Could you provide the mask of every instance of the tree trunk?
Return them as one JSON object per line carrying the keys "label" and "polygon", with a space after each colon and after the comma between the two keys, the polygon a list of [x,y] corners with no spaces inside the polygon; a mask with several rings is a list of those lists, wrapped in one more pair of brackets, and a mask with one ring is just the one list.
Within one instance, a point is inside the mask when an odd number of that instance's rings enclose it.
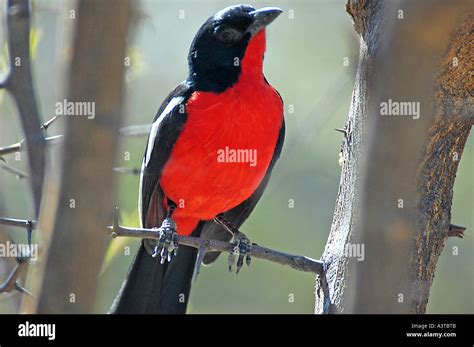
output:
{"label": "tree trunk", "polygon": [[360,38],[360,52],[356,80],[342,150],[344,160],[333,222],[327,244],[322,257],[327,271],[317,279],[315,313],[425,313],[437,261],[450,230],[450,212],[455,173],[473,121],[472,81],[469,77],[473,67],[473,52],[469,50],[473,30],[472,17],[462,22],[461,17],[473,11],[473,6],[467,1],[409,1],[391,1],[349,0],[347,10],[353,18],[355,28]]}
{"label": "tree trunk", "polygon": [[61,176],[58,182],[49,177],[39,223],[43,246],[47,253],[42,257],[44,261],[31,285],[34,293],[40,292],[37,304],[25,297],[23,312],[54,313],[93,313],[97,281],[108,236],[106,227],[112,220],[114,197],[114,181],[111,176],[118,148],[118,131],[121,123],[124,64],[126,48],[126,38],[130,15],[130,0],[81,0],[78,4],[72,61],[69,70],[69,87],[67,102],[88,103],[94,106],[95,115],[63,115],[67,120],[65,139],[63,151]]}

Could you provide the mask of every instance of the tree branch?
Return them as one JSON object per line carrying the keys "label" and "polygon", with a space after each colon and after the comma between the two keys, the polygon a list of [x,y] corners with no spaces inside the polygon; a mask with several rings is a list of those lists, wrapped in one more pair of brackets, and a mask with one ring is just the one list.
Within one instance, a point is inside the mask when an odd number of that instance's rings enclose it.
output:
{"label": "tree branch", "polygon": [[[122,119],[126,41],[133,6],[133,2],[128,0],[119,1],[111,0],[96,1],[92,0],[83,0],[77,3],[77,16],[74,33],[66,99],[71,102],[85,102],[95,106],[95,118],[89,120],[82,117],[67,117],[60,173],[50,173],[58,176],[58,180],[47,180],[40,221],[44,253],[43,260],[29,285],[38,296],[37,302],[23,300],[22,311],[32,313],[89,313],[94,311],[94,304],[98,285],[97,278],[103,259],[107,235],[103,232],[108,221],[108,208],[114,199],[116,186],[111,176],[119,141],[118,135]],[[73,305],[63,299],[73,293],[79,300]],[[64,232],[65,224],[68,230]]]}
{"label": "tree branch", "polygon": [[464,237],[464,233],[466,229],[466,227],[450,224],[449,229],[447,235],[449,237],[455,237],[462,238]]}
{"label": "tree branch", "polygon": [[10,69],[5,79],[0,87],[6,88],[10,92],[16,103],[21,121],[27,147],[28,151],[28,160],[31,174],[30,177],[31,187],[34,199],[34,206],[36,215],[38,216],[41,198],[45,167],[45,140],[43,132],[40,127],[40,120],[38,108],[33,87],[30,57],[30,8],[28,0],[8,0],[7,16],[8,38]]}
{"label": "tree branch", "polygon": [[15,176],[19,179],[25,178],[29,176],[28,174],[22,171],[12,167],[5,163],[0,161],[0,168],[12,174],[17,175]]}
{"label": "tree branch", "polygon": [[133,175],[136,176],[140,175],[141,171],[141,169],[139,168],[119,167],[115,167],[113,170],[118,173],[129,175]]}
{"label": "tree branch", "polygon": [[0,225],[5,225],[10,226],[23,228],[32,230],[36,229],[37,225],[37,222],[33,220],[14,219],[10,218],[0,217]]}
{"label": "tree branch", "polygon": [[27,294],[31,296],[32,294],[18,283],[18,280],[21,274],[25,271],[28,266],[28,258],[17,258],[17,264],[13,270],[9,275],[4,282],[0,284],[0,293],[10,292],[14,290]]}
{"label": "tree branch", "polygon": [[[132,126],[121,128],[120,134],[124,136],[141,136],[148,135],[149,131],[151,125],[135,125],[137,126]],[[18,142],[8,146],[0,147],[0,157],[25,150],[25,147],[22,145],[25,143],[25,139]],[[62,141],[63,135],[62,134],[44,138],[47,145],[59,143],[61,139]],[[43,124],[39,127],[44,130],[47,130],[48,128],[59,116],[55,116]],[[137,174],[135,171],[133,172],[128,171],[128,169],[121,170],[121,168],[117,168],[116,172],[125,173]],[[0,88],[1,90],[1,83]]]}
{"label": "tree branch", "polygon": [[[16,257],[17,264],[7,277],[4,282],[0,284],[0,293],[10,292],[16,290],[22,293],[32,296],[31,292],[27,290],[19,284],[19,279],[21,275],[25,272],[28,266],[29,260],[29,255],[23,255]],[[31,231],[36,227],[36,223],[32,221],[4,218],[0,217],[0,224],[9,226],[25,228],[28,233],[28,242],[32,241],[31,240]]]}
{"label": "tree branch", "polygon": [[0,80],[0,89],[6,89],[6,88],[8,84],[8,82],[10,78],[10,73],[7,73],[5,77],[1,82]]}
{"label": "tree branch", "polygon": [[[25,139],[22,139],[22,140],[14,144],[3,147],[0,147],[0,157],[4,156],[5,155],[23,151],[25,150],[24,142],[25,144]],[[57,135],[45,138],[45,143],[49,144],[53,144],[57,143],[62,139],[63,135]]]}
{"label": "tree branch", "polygon": [[[152,124],[147,124],[145,125],[135,125],[123,127],[119,130],[119,133],[124,136],[143,136],[148,135]],[[16,143],[4,147],[0,147],[0,158],[5,155],[18,152],[25,150],[25,145],[24,147],[25,139],[23,139]],[[61,116],[59,115],[55,115],[50,119],[42,124],[41,123],[40,129],[47,130],[51,125],[54,122]],[[63,135],[54,135],[56,136],[46,137],[44,141],[48,144],[56,144],[62,139]],[[117,168],[116,172],[125,173],[138,174],[135,169],[132,169],[132,173],[128,168]],[[4,81],[0,82],[0,89],[5,88],[9,79],[10,74],[8,74]]]}
{"label": "tree branch", "polygon": [[124,136],[147,136],[149,133],[151,128],[151,124],[147,124],[143,125],[135,125],[123,127],[120,130],[120,134]]}
{"label": "tree branch", "polygon": [[[323,262],[305,256],[293,255],[257,245],[252,245],[251,255],[252,257],[266,260],[283,265],[289,266],[296,270],[318,274],[322,274],[324,267]],[[113,225],[108,227],[112,237],[127,237],[142,238],[159,239],[159,228],[152,229],[127,227],[119,225],[117,213]],[[195,237],[178,235],[178,244],[196,248],[203,247],[208,251],[217,251],[229,253],[233,247],[232,243],[215,240],[206,240]],[[0,217],[0,224],[18,227],[35,229],[38,222],[31,220],[25,220]]]}

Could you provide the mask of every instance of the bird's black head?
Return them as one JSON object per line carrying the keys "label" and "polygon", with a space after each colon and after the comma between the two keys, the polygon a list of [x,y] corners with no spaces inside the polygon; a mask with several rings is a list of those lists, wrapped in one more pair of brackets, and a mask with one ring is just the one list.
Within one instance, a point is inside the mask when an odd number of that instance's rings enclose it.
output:
{"label": "bird's black head", "polygon": [[282,11],[278,8],[268,7],[257,10],[249,5],[238,5],[225,8],[208,19],[199,30],[195,37],[191,46],[188,58],[190,73],[189,79],[196,89],[203,91],[222,92],[236,83],[243,70],[261,70],[265,48],[265,27],[273,21]]}

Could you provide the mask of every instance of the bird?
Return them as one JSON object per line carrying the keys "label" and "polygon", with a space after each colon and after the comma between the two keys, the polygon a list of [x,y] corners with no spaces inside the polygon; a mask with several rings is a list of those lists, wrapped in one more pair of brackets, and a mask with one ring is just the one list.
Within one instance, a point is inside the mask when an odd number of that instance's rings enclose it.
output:
{"label": "bird", "polygon": [[111,313],[120,314],[135,313],[148,314],[185,314],[194,271],[200,264],[211,265],[221,252],[210,251],[200,256],[197,249],[178,244],[176,235],[185,235],[233,243],[233,247],[228,259],[229,270],[239,272],[244,262],[250,265],[251,241],[239,229],[255,207],[267,186],[273,169],[281,153],[285,135],[284,109],[282,97],[269,83],[263,73],[263,63],[266,46],[266,29],[283,11],[277,7],[267,7],[256,9],[249,5],[236,5],[222,9],[204,22],[193,39],[188,56],[189,73],[187,78],[173,90],[161,105],[152,123],[141,167],[138,204],[141,227],[159,229],[159,240],[143,239],[125,280],[111,308]]}

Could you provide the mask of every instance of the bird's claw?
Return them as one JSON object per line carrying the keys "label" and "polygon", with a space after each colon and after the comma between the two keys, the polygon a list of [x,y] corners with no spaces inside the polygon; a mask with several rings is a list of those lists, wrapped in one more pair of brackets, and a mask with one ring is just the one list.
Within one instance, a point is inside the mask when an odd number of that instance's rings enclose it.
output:
{"label": "bird's claw", "polygon": [[163,222],[160,228],[158,228],[159,235],[159,239],[154,249],[152,256],[156,258],[159,254],[161,258],[160,263],[163,264],[166,260],[171,261],[172,257],[177,255],[178,247],[178,235],[176,232],[176,223],[170,218],[166,218]]}
{"label": "bird's claw", "polygon": [[232,267],[236,261],[236,273],[239,273],[243,266],[244,260],[248,267],[251,263],[251,244],[249,239],[242,233],[239,233],[234,235],[233,247],[229,255],[228,260],[228,264],[229,272],[232,272]]}

